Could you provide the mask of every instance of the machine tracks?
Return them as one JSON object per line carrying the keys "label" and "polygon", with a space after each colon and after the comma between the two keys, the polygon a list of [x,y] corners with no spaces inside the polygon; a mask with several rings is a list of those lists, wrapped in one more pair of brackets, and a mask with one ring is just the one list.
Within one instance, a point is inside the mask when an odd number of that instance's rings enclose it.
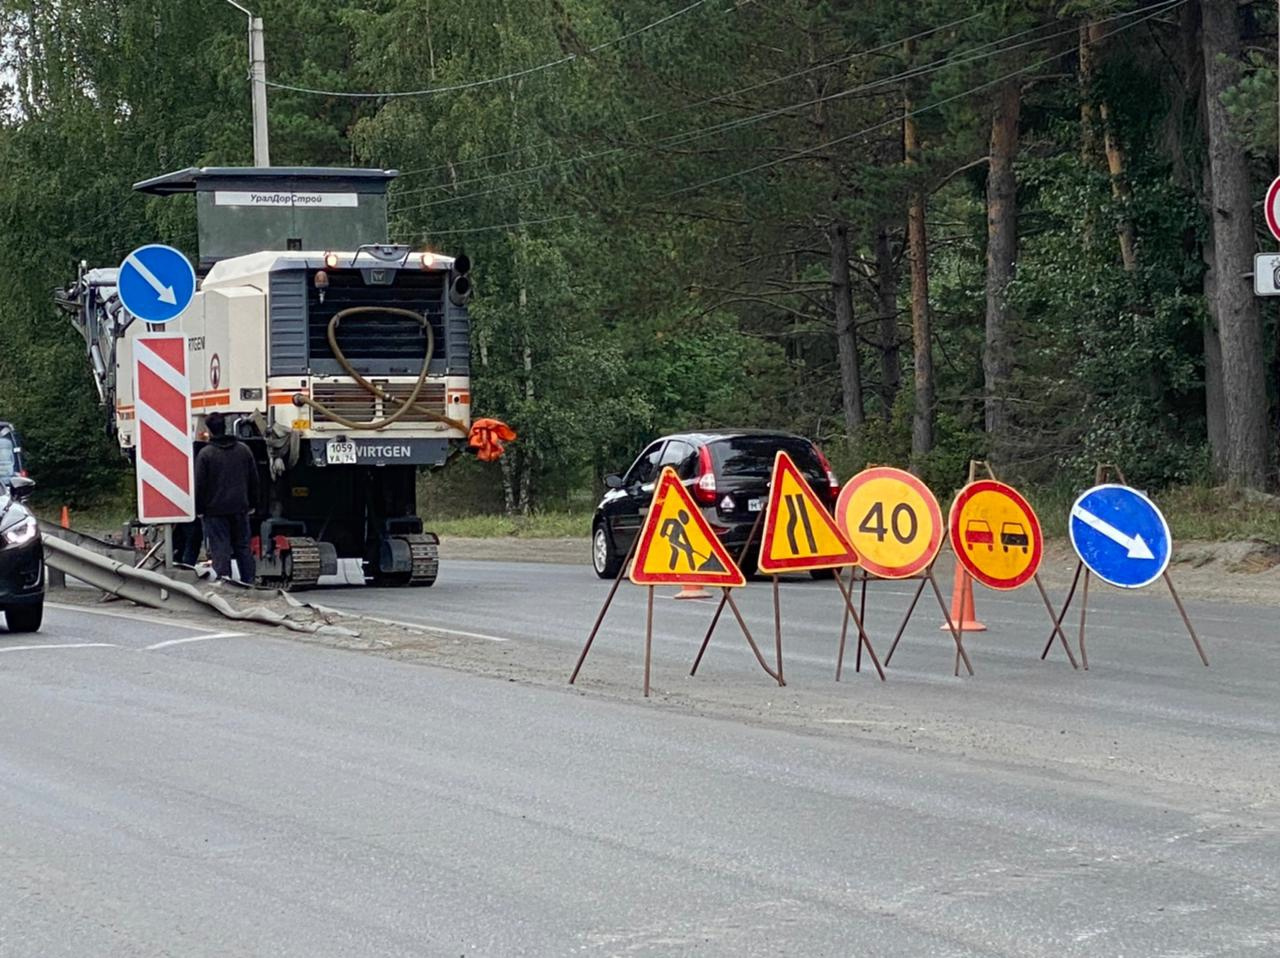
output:
{"label": "machine tracks", "polygon": [[322,563],[319,542],[308,537],[291,537],[287,539],[288,547],[284,564],[285,573],[282,587],[287,591],[296,591],[315,587],[321,574]]}

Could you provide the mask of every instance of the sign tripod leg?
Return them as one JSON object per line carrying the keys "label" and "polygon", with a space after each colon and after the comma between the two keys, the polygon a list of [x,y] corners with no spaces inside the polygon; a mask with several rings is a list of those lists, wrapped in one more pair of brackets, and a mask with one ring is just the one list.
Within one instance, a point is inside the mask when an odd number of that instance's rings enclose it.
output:
{"label": "sign tripod leg", "polygon": [[928,577],[921,575],[919,584],[887,655],[884,664],[889,665],[901,639],[928,582]]}
{"label": "sign tripod leg", "polygon": [[774,612],[775,636],[775,667],[780,684],[786,685],[783,679],[782,645],[779,588],[779,577],[775,574],[772,578],[772,588]]}
{"label": "sign tripod leg", "polygon": [[582,650],[569,680],[569,684],[574,684],[589,652],[621,583],[627,574],[629,566],[638,547],[639,536],[636,536],[621,566]]}
{"label": "sign tripod leg", "polygon": [[[842,580],[837,576],[835,581],[843,597],[846,608],[846,617],[852,617],[858,631],[859,656],[864,644],[881,680],[885,682],[885,674],[880,662],[873,648],[870,643],[863,624],[865,616],[861,616],[853,609],[852,594],[852,578],[847,591]],[[843,636],[840,657],[837,666],[838,674],[842,664],[843,650]]]}
{"label": "sign tripod leg", "polygon": [[1083,669],[1088,672],[1089,668],[1085,643],[1085,626],[1086,622],[1088,591],[1091,574],[1087,567],[1084,572],[1081,605],[1081,610],[1078,639],[1078,643]]}
{"label": "sign tripod leg", "polygon": [[[844,656],[850,617],[847,606],[843,611],[841,634],[839,644],[835,679],[838,683],[841,679],[842,665]],[[835,579],[839,587],[843,590],[843,585],[841,575],[842,570],[836,569],[835,574]],[[851,566],[851,585],[854,577],[854,571]]]}
{"label": "sign tripod leg", "polygon": [[[725,588],[699,650],[691,668],[690,675],[694,676],[708,647],[726,604],[732,602],[730,590]],[[740,567],[745,560],[751,545],[760,529],[763,519],[763,513],[759,513],[738,556],[738,563]],[[776,677],[772,671],[766,668],[770,675]],[[751,640],[748,632],[748,639]]]}
{"label": "sign tripod leg", "polygon": [[[864,573],[861,579],[859,610],[860,621],[865,622],[866,615],[865,611],[867,588],[867,577]],[[855,672],[860,673],[861,669],[863,645],[866,641],[864,632],[860,631],[859,642],[856,654],[855,665]],[[852,577],[849,590],[852,591]],[[879,671],[879,663],[877,662],[877,668]],[[881,670],[882,681],[884,676]]]}
{"label": "sign tripod leg", "polygon": [[[1062,632],[1061,626],[1066,616],[1078,585],[1084,567],[1082,562],[1078,562],[1063,606],[1061,611],[1054,620],[1055,631],[1051,633],[1042,652],[1041,660],[1045,659],[1052,646],[1054,640],[1057,635],[1062,634],[1064,643],[1066,643],[1065,636]],[[1070,654],[1069,644],[1066,648]]]}
{"label": "sign tripod leg", "polygon": [[1163,576],[1176,606],[1181,616],[1196,649],[1205,667],[1209,667],[1209,662],[1182,602],[1174,586],[1171,578],[1166,571]]}
{"label": "sign tripod leg", "polygon": [[1055,636],[1060,639],[1073,669],[1079,668],[1071,648],[1061,628],[1059,620],[1055,618],[1055,614],[1051,602],[1038,573],[1033,577],[1050,619],[1053,623],[1054,632],[1050,637],[1049,644],[1040,658],[1043,660]]}
{"label": "sign tripod leg", "polygon": [[650,585],[647,590],[647,608],[644,665],[644,695],[647,699],[650,695],[651,656],[652,648],[653,616],[654,596],[655,587]]}
{"label": "sign tripod leg", "polygon": [[957,661],[955,673],[958,677],[959,671],[959,660],[963,661],[970,676],[974,674],[971,662],[962,642],[962,632],[952,618],[949,610],[935,578],[931,564],[926,571],[926,577],[933,590],[940,607],[943,612],[945,621],[953,637],[957,647]]}
{"label": "sign tripod leg", "polygon": [[725,589],[727,602],[737,621],[752,651],[763,670],[781,686],[786,686],[780,671],[775,671],[770,668],[762,653],[750,632],[748,627],[738,607],[729,590]]}
{"label": "sign tripod leg", "polygon": [[722,589],[723,594],[717,607],[699,650],[691,667],[690,676],[695,676],[713,634],[730,595],[730,589]]}

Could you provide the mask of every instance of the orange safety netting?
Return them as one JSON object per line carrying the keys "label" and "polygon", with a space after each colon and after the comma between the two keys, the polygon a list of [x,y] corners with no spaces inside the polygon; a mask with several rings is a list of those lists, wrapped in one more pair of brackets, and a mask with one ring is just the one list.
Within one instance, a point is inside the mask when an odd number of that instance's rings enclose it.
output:
{"label": "orange safety netting", "polygon": [[503,455],[504,450],[503,443],[517,439],[517,434],[510,426],[498,420],[485,418],[476,421],[472,424],[469,434],[469,446],[476,450],[477,458],[485,462],[495,461]]}

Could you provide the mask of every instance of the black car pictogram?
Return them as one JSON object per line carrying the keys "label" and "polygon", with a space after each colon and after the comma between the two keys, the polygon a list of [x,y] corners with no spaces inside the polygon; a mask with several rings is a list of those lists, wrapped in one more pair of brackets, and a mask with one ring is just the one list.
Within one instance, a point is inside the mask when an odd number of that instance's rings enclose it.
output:
{"label": "black car pictogram", "polygon": [[1029,552],[1029,536],[1026,529],[1021,523],[1013,522],[1004,522],[1001,527],[1000,540],[1004,551],[1008,552],[1011,547],[1021,547],[1024,553]]}

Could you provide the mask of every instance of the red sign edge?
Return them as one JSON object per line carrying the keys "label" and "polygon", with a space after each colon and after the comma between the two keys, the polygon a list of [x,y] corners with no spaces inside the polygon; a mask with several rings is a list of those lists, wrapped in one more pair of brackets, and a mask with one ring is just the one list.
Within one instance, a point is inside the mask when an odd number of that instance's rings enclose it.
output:
{"label": "red sign edge", "polygon": [[[642,586],[687,584],[714,585],[727,588],[746,586],[745,576],[708,524],[699,507],[691,499],[674,469],[667,465],[659,476],[650,505],[650,510],[641,533],[641,540],[630,566],[628,577],[633,584]],[[726,567],[726,573],[696,573],[644,574],[641,570],[641,560],[646,557],[656,534],[656,516],[660,514],[659,493],[664,499],[669,489],[674,489],[676,494],[689,509],[691,517],[702,526],[711,543],[716,556]],[[637,579],[637,574],[644,575],[642,579]]]}
{"label": "red sign edge", "polygon": [[1277,197],[1280,192],[1280,175],[1268,187],[1264,203],[1264,213],[1268,227],[1275,240],[1280,241],[1280,223],[1277,219],[1274,208]]}
{"label": "red sign edge", "polygon": [[[1024,585],[1036,575],[1043,558],[1043,533],[1038,517],[1026,499],[1014,488],[997,480],[983,479],[967,484],[960,490],[952,504],[948,517],[948,531],[957,560],[971,576],[990,588],[1001,591],[1011,591]],[[1004,493],[1020,507],[1033,523],[1035,533],[1032,560],[1025,571],[1014,580],[1000,580],[992,578],[971,565],[961,549],[956,547],[958,529],[956,523],[961,507],[981,491],[992,491]]]}
{"label": "red sign edge", "polygon": [[[860,486],[874,479],[895,479],[903,482],[921,495],[929,509],[935,529],[925,553],[910,565],[894,571],[860,555],[859,565],[881,579],[906,579],[917,575],[933,563],[941,549],[945,528],[940,505],[936,497],[923,481],[905,470],[887,466],[875,466],[862,470],[846,482],[837,501],[836,523],[843,524],[848,500]],[[842,530],[848,538],[848,531]]]}
{"label": "red sign edge", "polygon": [[[817,497],[812,488],[787,453],[783,450],[777,450],[771,482],[770,493],[763,521],[764,530],[756,569],[767,574],[788,571],[808,571],[858,565],[860,557],[835,519]],[[805,559],[799,558],[774,561],[767,558],[767,554],[772,547],[774,540],[772,518],[781,495],[781,475],[780,470],[786,468],[801,487],[810,502],[827,517],[842,546],[847,549],[846,555],[837,559]]]}

